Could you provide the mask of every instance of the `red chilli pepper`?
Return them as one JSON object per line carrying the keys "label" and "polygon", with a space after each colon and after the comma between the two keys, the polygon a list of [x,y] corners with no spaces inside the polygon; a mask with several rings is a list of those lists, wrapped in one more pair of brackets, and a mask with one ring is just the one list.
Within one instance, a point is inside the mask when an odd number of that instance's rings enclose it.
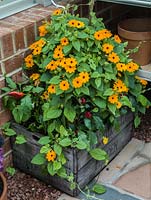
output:
{"label": "red chilli pepper", "polygon": [[14,97],[16,99],[21,99],[25,94],[23,92],[11,91],[13,92],[9,92],[8,95]]}

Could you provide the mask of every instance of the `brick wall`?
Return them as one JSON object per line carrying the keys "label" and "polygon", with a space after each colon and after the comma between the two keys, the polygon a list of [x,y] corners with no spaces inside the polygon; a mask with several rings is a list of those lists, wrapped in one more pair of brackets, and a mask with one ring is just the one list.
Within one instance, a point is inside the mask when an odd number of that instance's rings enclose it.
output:
{"label": "brick wall", "polygon": [[[36,6],[29,9],[14,15],[6,18],[0,21],[0,88],[5,87],[5,82],[3,76],[5,73],[9,76],[13,78],[16,82],[22,81],[22,71],[21,66],[25,55],[28,49],[28,46],[33,43],[36,38],[38,34],[38,26],[42,24],[42,22],[49,19],[52,12],[55,8],[53,6],[45,7],[40,6]],[[141,9],[141,13],[139,8],[135,7],[135,8],[130,6],[108,3],[97,1],[95,4],[95,11],[98,17],[102,17],[104,22],[109,29],[113,32],[117,32],[117,24],[121,19],[130,17],[137,13],[139,16],[143,11],[147,15],[149,9]],[[2,101],[2,96],[6,94],[0,94],[0,125],[1,125],[11,119],[10,113],[3,108]],[[4,147],[5,157],[5,167],[11,163],[12,158],[9,140],[10,139],[6,138]],[[80,5],[78,12],[82,16],[88,16],[88,6],[87,4],[88,0],[76,0],[76,4]]]}

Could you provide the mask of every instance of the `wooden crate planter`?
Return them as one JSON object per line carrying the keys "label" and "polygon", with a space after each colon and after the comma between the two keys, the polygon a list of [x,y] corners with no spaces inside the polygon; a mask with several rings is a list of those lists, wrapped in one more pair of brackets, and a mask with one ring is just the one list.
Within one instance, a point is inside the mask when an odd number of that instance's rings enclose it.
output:
{"label": "wooden crate planter", "polygon": [[[12,124],[13,129],[19,134],[24,134],[27,139],[27,143],[22,145],[17,145],[14,143],[14,139],[12,139],[13,158],[14,166],[27,173],[55,187],[72,196],[78,195],[79,191],[77,188],[70,190],[69,183],[65,180],[57,176],[51,176],[45,173],[43,169],[39,166],[31,164],[31,160],[34,155],[39,151],[40,147],[37,141],[40,135],[36,133],[32,133],[28,131],[22,126],[16,124]],[[81,188],[83,188],[102,170],[105,166],[104,162],[94,160],[86,151],[82,150],[78,150],[74,148],[67,148],[64,152],[66,156],[68,161],[67,160],[66,166],[67,172],[73,172],[76,181]],[[108,128],[105,135],[109,138],[109,143],[104,146],[101,142],[98,146],[102,148],[107,151],[111,161],[115,157],[130,140],[132,136],[132,126],[133,116],[131,112],[119,118],[120,122],[120,131],[118,132],[114,131],[112,128]]]}

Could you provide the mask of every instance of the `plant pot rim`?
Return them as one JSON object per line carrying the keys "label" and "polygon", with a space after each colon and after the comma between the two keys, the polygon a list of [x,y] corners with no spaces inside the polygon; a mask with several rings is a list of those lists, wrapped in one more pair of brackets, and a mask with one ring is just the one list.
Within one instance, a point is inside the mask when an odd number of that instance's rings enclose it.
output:
{"label": "plant pot rim", "polygon": [[6,196],[7,192],[7,183],[5,178],[2,172],[0,172],[0,176],[2,180],[3,184],[3,191],[1,196],[0,197],[1,200],[6,200],[7,198],[7,194]]}
{"label": "plant pot rim", "polygon": [[119,23],[118,26],[118,31],[119,35],[127,39],[134,40],[141,40],[145,41],[147,40],[151,40],[151,22],[150,24],[151,18],[130,18],[125,20],[124,20]]}

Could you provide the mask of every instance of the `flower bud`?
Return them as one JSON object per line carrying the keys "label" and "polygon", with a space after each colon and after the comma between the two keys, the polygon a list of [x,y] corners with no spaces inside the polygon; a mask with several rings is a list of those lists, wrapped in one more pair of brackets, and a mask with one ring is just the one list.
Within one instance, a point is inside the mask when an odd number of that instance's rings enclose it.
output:
{"label": "flower bud", "polygon": [[92,116],[91,112],[87,111],[85,114],[85,118],[86,118],[90,119]]}
{"label": "flower bud", "polygon": [[86,100],[83,96],[80,100],[81,104],[85,104],[86,102]]}

